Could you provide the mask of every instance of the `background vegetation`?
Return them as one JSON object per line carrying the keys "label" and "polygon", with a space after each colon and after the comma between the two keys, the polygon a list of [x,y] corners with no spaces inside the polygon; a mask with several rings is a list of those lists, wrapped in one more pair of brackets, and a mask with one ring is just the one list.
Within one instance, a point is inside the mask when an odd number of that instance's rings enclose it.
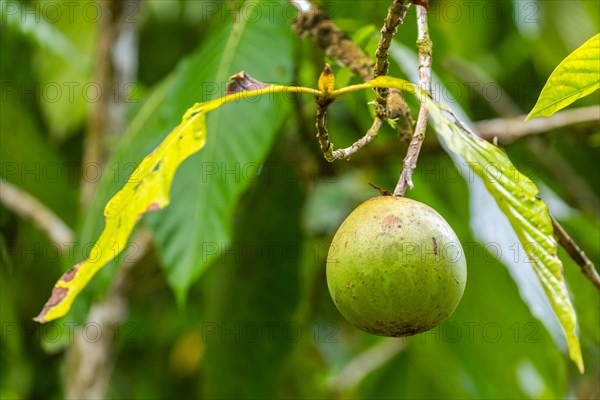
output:
{"label": "background vegetation", "polygon": [[[329,241],[344,217],[362,201],[378,194],[367,183],[393,190],[406,147],[390,127],[349,161],[325,163],[314,138],[314,98],[295,96],[244,101],[209,113],[207,147],[186,161],[175,177],[170,208],[144,217],[135,239],[115,263],[106,267],[77,300],[69,316],[46,326],[32,322],[60,274],[85,257],[102,229],[104,204],[123,184],[135,166],[178,123],[184,111],[195,102],[220,97],[229,76],[243,69],[262,81],[314,86],[325,61],[332,65],[339,85],[359,81],[347,69],[326,57],[311,40],[298,38],[291,29],[295,10],[284,2],[172,1],[126,2],[117,18],[120,33],[111,39],[115,50],[102,54],[103,43],[110,31],[94,13],[108,3],[53,1],[2,2],[1,29],[0,174],[3,181],[38,199],[72,230],[72,242],[58,241],[12,208],[0,203],[1,398],[59,398],[97,387],[110,398],[337,398],[598,398],[600,391],[600,306],[598,294],[563,251],[559,251],[577,315],[586,371],[581,376],[565,354],[563,339],[550,322],[540,322],[542,303],[500,260],[525,258],[516,249],[481,241],[472,232],[501,226],[481,226],[464,179],[429,131],[409,196],[435,208],[449,222],[463,243],[468,263],[468,282],[464,297],[452,317],[435,330],[403,340],[380,338],[357,331],[340,316],[327,291],[324,270]],[[434,71],[445,85],[434,86],[434,96],[462,108],[473,122],[528,113],[550,73],[565,56],[599,31],[600,17],[598,1],[566,1],[431,2],[429,27],[434,47]],[[600,258],[599,158],[600,130],[597,123],[500,142],[516,166],[536,183],[553,213],[596,264]],[[334,22],[373,55],[388,1],[324,1]],[[349,145],[370,127],[373,107],[365,104],[374,97],[367,92],[345,97],[330,108],[329,135],[338,147]],[[390,75],[411,78],[416,28],[413,8],[396,35]],[[117,66],[107,76],[102,75],[103,54],[111,54]],[[571,108],[599,104],[597,93],[575,103]],[[89,141],[99,131],[100,142]]]}

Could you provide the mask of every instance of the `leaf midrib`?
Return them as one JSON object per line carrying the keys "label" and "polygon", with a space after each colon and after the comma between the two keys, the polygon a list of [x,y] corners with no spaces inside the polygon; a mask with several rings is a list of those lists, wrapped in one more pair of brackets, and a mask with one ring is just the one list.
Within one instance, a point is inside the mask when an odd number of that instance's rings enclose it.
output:
{"label": "leaf midrib", "polygon": [[572,98],[576,96],[576,100],[582,97],[582,96],[577,97],[580,94],[594,88],[593,86],[600,87],[600,81],[596,81],[591,84],[585,87],[581,87],[577,90],[566,95],[558,99],[557,99],[543,107],[538,109],[537,112],[541,112],[566,100]]}
{"label": "leaf midrib", "polygon": [[[227,78],[231,66],[238,47],[239,47],[247,22],[245,18],[240,18],[233,24],[232,29],[224,48],[223,55],[219,63],[218,71],[216,77],[216,83],[224,82]],[[203,227],[207,218],[208,208],[201,202],[197,202],[194,211],[194,216],[195,226]],[[216,151],[215,141],[207,141],[204,152],[209,159],[214,159],[214,155]],[[205,191],[205,196],[209,196],[211,192],[211,185],[195,185],[197,197],[202,197],[202,191]],[[221,110],[213,110],[214,123],[210,125],[214,130],[218,130],[221,116]],[[191,243],[196,243],[199,230],[194,228],[191,233]],[[188,270],[190,261],[186,259],[186,270]],[[259,3],[253,3],[252,5],[253,9]],[[180,288],[187,292],[187,288]],[[207,122],[207,130],[208,128],[208,120]]]}

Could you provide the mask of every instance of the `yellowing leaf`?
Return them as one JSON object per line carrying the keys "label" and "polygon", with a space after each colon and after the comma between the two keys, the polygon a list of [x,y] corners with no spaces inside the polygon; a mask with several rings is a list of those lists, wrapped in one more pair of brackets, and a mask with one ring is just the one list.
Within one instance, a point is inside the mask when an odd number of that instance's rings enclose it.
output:
{"label": "yellowing leaf", "polygon": [[544,116],[550,116],[556,112],[572,103],[576,100],[589,94],[600,88],[600,34],[597,34],[582,45],[569,55],[558,65],[549,78],[542,91],[535,106],[526,118],[528,120],[535,117]]}
{"label": "yellowing leaf", "polygon": [[187,158],[202,148],[206,141],[206,128],[205,119],[206,107],[202,104],[197,104],[186,112],[181,122],[152,153],[143,160],[133,173],[125,186],[110,200],[105,209],[105,227],[87,259],[78,264],[62,275],[53,289],[51,296],[35,320],[41,323],[47,322],[65,315],[76,297],[99,269],[116,256],[126,247],[128,239],[138,219],[148,211],[158,210],[168,205],[170,186],[177,167]]}
{"label": "yellowing leaf", "polygon": [[299,87],[250,85],[259,89],[236,92],[206,103],[198,103],[187,110],[180,123],[151,154],[146,157],[135,170],[126,184],[108,203],[104,211],[105,219],[105,227],[87,259],[76,265],[64,274],[54,286],[51,296],[35,320],[41,323],[47,322],[63,316],[68,312],[75,298],[98,271],[107,263],[114,258],[126,247],[128,239],[137,221],[146,212],[162,209],[168,205],[172,179],[177,169],[184,160],[201,149],[206,141],[206,113],[219,107],[225,103],[267,93],[290,92],[301,92],[317,95],[321,93],[313,89]]}
{"label": "yellowing leaf", "polygon": [[566,337],[570,356],[582,373],[584,368],[580,346],[576,331],[576,315],[567,290],[563,275],[563,266],[557,255],[557,243],[553,235],[552,223],[545,203],[537,197],[538,190],[534,183],[518,171],[502,150],[472,133],[458,120],[448,118],[443,112],[440,105],[428,98],[427,105],[436,131],[444,140],[451,151],[459,154],[482,179],[487,189],[508,219],[528,257],[530,262],[563,329]]}

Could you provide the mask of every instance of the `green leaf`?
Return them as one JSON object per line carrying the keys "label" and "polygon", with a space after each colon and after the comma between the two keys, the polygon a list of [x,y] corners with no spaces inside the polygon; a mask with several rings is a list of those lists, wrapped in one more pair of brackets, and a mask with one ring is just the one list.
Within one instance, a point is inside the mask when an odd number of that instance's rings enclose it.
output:
{"label": "green leaf", "polygon": [[[215,135],[208,135],[206,149],[181,165],[173,184],[172,197],[177,199],[177,205],[143,219],[154,233],[154,242],[170,283],[180,303],[184,300],[187,289],[214,259],[215,255],[202,251],[206,244],[227,245],[230,235],[231,213],[241,195],[252,178],[249,174],[259,165],[274,139],[280,119],[285,117],[286,108],[279,107],[279,98],[268,98],[256,101],[240,101],[236,105],[211,112],[207,117],[207,129]],[[108,200],[124,183],[138,162],[159,143],[181,117],[191,103],[221,96],[226,79],[233,73],[243,69],[266,82],[288,82],[291,75],[291,30],[279,12],[273,21],[240,19],[232,25],[225,26],[207,38],[195,52],[178,63],[174,71],[143,100],[122,139],[116,144],[111,158],[105,167],[90,208],[86,213],[80,236],[82,242],[87,243],[96,240],[102,227],[101,211]],[[98,286],[106,286],[111,278],[112,269],[96,279],[101,281]],[[247,167],[243,174],[228,174],[223,180],[220,175],[239,167]],[[269,47],[269,57],[256,56]],[[251,13],[258,3],[250,2],[247,11]],[[269,14],[263,13],[263,18],[269,18]]]}
{"label": "green leaf", "polygon": [[[477,136],[455,117],[451,110],[423,94],[419,94],[429,111],[436,133],[443,138],[450,151],[459,155],[468,163],[470,168],[481,178],[485,186],[509,221],[526,253],[531,264],[561,325],[566,337],[570,357],[582,373],[584,369],[580,345],[576,332],[576,315],[568,293],[563,274],[563,266],[557,255],[557,243],[553,235],[553,227],[547,207],[538,197],[538,189],[530,179],[518,171],[502,150]],[[374,87],[393,87],[412,93],[419,92],[418,88],[404,80],[390,77],[379,77],[367,83]],[[452,119],[448,118],[446,114],[452,115]]]}
{"label": "green leaf", "polygon": [[486,187],[510,222],[521,243],[563,329],[566,337],[570,356],[580,370],[583,371],[583,361],[579,342],[576,332],[576,315],[569,296],[563,274],[563,266],[557,255],[557,243],[553,235],[552,223],[545,203],[537,197],[538,190],[534,183],[518,171],[502,150],[473,134],[459,120],[447,118],[440,105],[429,98],[426,102],[436,131],[444,140],[451,151],[458,154],[467,161],[474,172],[481,177]]}
{"label": "green leaf", "polygon": [[[274,141],[279,127],[288,110],[287,103],[277,98],[263,98],[256,102],[240,101],[233,107],[224,107],[210,114],[207,121],[209,131],[218,133],[209,137],[204,151],[184,164],[178,174],[173,187],[173,197],[177,199],[177,207],[172,207],[147,219],[154,233],[159,255],[179,304],[183,304],[190,285],[197,280],[218,255],[214,252],[208,252],[206,248],[226,248],[231,240],[231,228],[233,212],[240,196],[256,178],[255,174]],[[252,21],[242,18],[209,43],[198,55],[188,60],[182,68],[177,86],[168,96],[176,102],[180,101],[178,91],[185,97],[191,93],[196,96],[208,96],[202,93],[204,88],[214,90],[215,83],[225,82],[228,76],[243,69],[265,82],[288,82],[291,76],[291,64],[292,34],[288,22],[278,16],[272,21]],[[174,109],[160,110],[164,118],[171,118]],[[247,8],[260,7],[259,2],[249,2]],[[264,49],[269,49],[268,55],[264,55]]]}
{"label": "green leaf", "polygon": [[[518,244],[519,239],[493,197],[489,193],[482,180],[475,176],[470,179],[471,173],[467,164],[458,154],[449,154],[467,184],[470,198],[469,205],[470,215],[466,217],[470,222],[472,232],[480,243],[493,243],[501,248],[511,250],[511,246],[517,245],[514,249],[522,247]],[[512,277],[519,288],[520,296],[529,307],[534,316],[543,323],[546,329],[550,332],[558,347],[563,348],[564,336],[559,322],[534,271],[529,266],[525,257],[515,257],[514,251],[504,251],[499,254],[499,258],[509,271]],[[391,48],[391,54],[396,60],[398,64],[412,81],[418,81],[418,58],[417,53],[400,44],[394,43]],[[460,120],[470,126],[472,122],[454,97],[445,95],[442,103],[452,106],[453,112]],[[432,79],[433,87],[440,87],[439,93],[449,89],[433,70]],[[450,192],[441,186],[435,185],[446,194]],[[415,189],[422,190],[424,185],[419,185]],[[413,189],[411,196],[417,195]],[[427,162],[425,158],[418,163]],[[432,194],[434,198],[440,197]],[[507,397],[497,395],[495,397]]]}
{"label": "green leaf", "polygon": [[[50,22],[39,16],[39,8],[14,3],[9,5],[2,1],[0,5],[0,17],[10,30],[18,32],[36,44],[48,54],[56,55],[80,70],[89,70],[92,64],[90,57],[82,53],[72,40],[89,42],[89,32],[84,32],[84,38],[81,37],[81,29],[84,22],[82,13],[73,13],[71,17],[66,13],[57,15],[57,20]],[[88,27],[83,29],[94,28],[94,22],[87,21]],[[80,6],[86,7],[92,1],[86,0]],[[70,30],[64,34],[63,29]],[[75,22],[72,18],[78,18]]]}
{"label": "green leaf", "polygon": [[569,55],[558,65],[549,78],[540,95],[537,102],[532,110],[527,117],[526,120],[536,117],[543,116],[550,116],[572,103],[576,100],[589,94],[600,88],[600,34],[597,34],[582,45]]}

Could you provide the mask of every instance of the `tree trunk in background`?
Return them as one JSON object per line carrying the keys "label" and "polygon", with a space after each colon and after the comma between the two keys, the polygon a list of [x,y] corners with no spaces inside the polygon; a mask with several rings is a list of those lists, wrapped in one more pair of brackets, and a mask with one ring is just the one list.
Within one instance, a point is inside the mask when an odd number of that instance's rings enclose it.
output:
{"label": "tree trunk in background", "polygon": [[[120,135],[124,130],[125,101],[129,90],[134,82],[137,69],[138,35],[135,15],[139,15],[140,3],[136,0],[99,0],[98,7],[103,11],[99,21],[94,68],[94,81],[102,89],[102,95],[98,101],[92,105],[85,134],[83,166],[93,163],[101,166],[109,155],[105,146],[107,137]],[[122,265],[104,302],[92,304],[85,327],[89,328],[89,334],[83,332],[73,335],[73,340],[66,354],[64,388],[65,397],[71,399],[102,399],[107,397],[107,390],[114,361],[113,346],[118,339],[118,330],[127,315],[127,305],[126,292],[129,285],[129,274],[134,262],[128,267]],[[80,208],[86,211],[95,190],[95,183],[82,176]],[[142,238],[140,257],[144,254],[144,244],[149,242],[146,238]]]}

